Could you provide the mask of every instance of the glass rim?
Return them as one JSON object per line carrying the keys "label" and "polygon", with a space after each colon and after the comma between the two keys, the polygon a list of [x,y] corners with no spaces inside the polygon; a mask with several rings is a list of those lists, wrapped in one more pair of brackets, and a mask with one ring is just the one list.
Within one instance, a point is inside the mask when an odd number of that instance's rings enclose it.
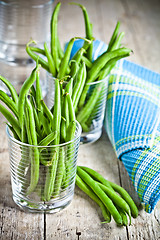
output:
{"label": "glass rim", "polygon": [[12,131],[10,130],[8,125],[6,125],[6,132],[8,139],[12,140],[15,143],[22,146],[36,148],[34,147],[39,148],[49,148],[62,147],[74,142],[76,140],[79,138],[80,138],[82,132],[82,128],[79,122],[76,119],[76,125],[78,126],[78,130],[76,136],[71,140],[67,142],[61,143],[57,145],[49,145],[45,146],[33,145],[26,143],[24,143],[16,139],[12,136],[10,132]]}
{"label": "glass rim", "polygon": [[[105,81],[109,79],[110,75],[109,73],[106,77],[97,81],[89,82],[91,83],[86,83],[86,85],[90,86],[91,85],[95,85]],[[57,78],[51,75],[53,74],[47,71],[47,75],[49,76],[49,79],[58,79],[59,81],[61,80]],[[65,82],[65,81],[64,80],[64,82]],[[66,82],[67,84],[67,81]]]}
{"label": "glass rim", "polygon": [[86,83],[86,85],[91,86],[89,85],[94,85],[104,82],[109,79],[109,76],[111,75],[107,75],[106,77],[97,81],[91,82],[90,83]]}

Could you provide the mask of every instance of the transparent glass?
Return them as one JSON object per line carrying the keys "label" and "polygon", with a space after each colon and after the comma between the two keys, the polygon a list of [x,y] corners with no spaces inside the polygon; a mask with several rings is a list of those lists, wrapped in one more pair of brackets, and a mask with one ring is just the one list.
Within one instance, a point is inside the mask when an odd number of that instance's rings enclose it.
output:
{"label": "transparent glass", "polygon": [[[53,9],[53,0],[31,0],[27,1],[19,0],[4,0],[0,2],[0,71],[1,75],[10,80],[19,93],[20,86],[29,75],[35,64],[32,59],[30,59],[25,49],[28,42],[33,39],[37,42],[37,46],[42,47],[45,41],[49,41],[50,35],[50,21]],[[5,88],[2,84],[1,87]]]}
{"label": "transparent glass", "polygon": [[[82,126],[81,143],[92,143],[96,141],[101,137],[105,110],[107,98],[108,82],[109,76],[107,76],[107,77],[101,80],[97,81],[87,84],[88,86],[88,91],[87,93],[85,102],[81,110],[84,108],[83,116],[80,121],[78,120],[79,110],[76,114],[77,119]],[[51,74],[47,73],[47,93],[46,98],[47,104],[49,108],[53,108],[52,107],[54,103],[54,92],[55,88],[54,83],[54,78]]]}
{"label": "transparent glass", "polygon": [[13,137],[12,136],[8,127],[7,128],[7,132],[9,147],[10,165],[11,179],[13,198],[14,202],[22,209],[30,212],[42,212],[55,213],[65,208],[71,201],[73,197],[74,193],[77,159],[78,152],[80,140],[81,130],[81,125],[77,122],[76,128],[75,137],[72,141],[62,144],[58,145],[46,146],[34,146],[20,142]]}
{"label": "transparent glass", "polygon": [[[105,110],[107,98],[108,82],[108,77],[104,78],[104,79],[87,84],[89,88],[87,94],[85,102],[83,108],[85,109],[83,118],[79,121],[82,127],[81,142],[84,143],[92,143],[96,141],[101,137]],[[77,119],[78,117],[78,113],[77,113]]]}

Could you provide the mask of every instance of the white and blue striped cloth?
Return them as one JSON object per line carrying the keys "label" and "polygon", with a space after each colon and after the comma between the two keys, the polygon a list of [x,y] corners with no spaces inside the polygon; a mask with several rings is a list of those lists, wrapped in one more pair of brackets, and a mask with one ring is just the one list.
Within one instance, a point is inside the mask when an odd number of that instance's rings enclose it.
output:
{"label": "white and blue striped cloth", "polygon": [[[160,199],[160,74],[154,72],[141,66],[125,60],[120,60],[112,71],[109,81],[106,105],[106,110],[104,122],[104,126],[117,156],[121,160],[126,168],[140,199],[144,205],[145,209],[148,213],[152,212],[156,204]],[[94,41],[93,54],[93,61],[106,50],[107,46],[102,42],[97,40]],[[74,45],[72,51],[73,56],[77,49],[83,45],[83,40],[77,40]]]}

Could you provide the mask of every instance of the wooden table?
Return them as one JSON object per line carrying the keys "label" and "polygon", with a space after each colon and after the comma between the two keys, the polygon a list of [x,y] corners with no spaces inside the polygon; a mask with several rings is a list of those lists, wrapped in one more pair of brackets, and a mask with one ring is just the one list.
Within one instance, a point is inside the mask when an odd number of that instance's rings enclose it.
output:
{"label": "wooden table", "polygon": [[[88,240],[127,239],[135,239],[156,240],[160,239],[160,201],[157,205],[155,209],[151,214],[147,214],[143,209],[140,210],[138,218],[132,220],[132,225],[127,227],[117,227],[113,220],[108,224],[100,224],[103,219],[98,206],[76,187],[73,201],[66,209],[56,214],[35,214],[25,213],[18,208],[13,202],[10,182],[9,161],[7,141],[5,130],[4,118],[0,114],[0,210],[0,239],[7,240],[12,239],[21,240],[25,239],[29,240],[34,239],[61,240],[90,239]],[[87,9],[93,24],[93,30],[95,38],[108,42],[118,19],[121,23],[121,31],[125,31],[125,37],[123,41],[125,45],[133,49],[134,53],[129,60],[158,72],[160,71],[160,4],[159,0],[136,0],[132,1],[126,0],[84,0],[79,2],[85,5]],[[78,164],[88,166],[98,171],[109,180],[121,185],[129,192],[138,204],[138,199],[136,194],[123,165],[116,157],[105,131],[104,130],[102,136],[95,144],[80,146],[80,150],[78,160]],[[69,1],[63,0],[59,20],[59,34],[61,42],[65,42],[73,36],[84,36],[84,28],[83,17],[80,9],[76,6],[67,5]]]}

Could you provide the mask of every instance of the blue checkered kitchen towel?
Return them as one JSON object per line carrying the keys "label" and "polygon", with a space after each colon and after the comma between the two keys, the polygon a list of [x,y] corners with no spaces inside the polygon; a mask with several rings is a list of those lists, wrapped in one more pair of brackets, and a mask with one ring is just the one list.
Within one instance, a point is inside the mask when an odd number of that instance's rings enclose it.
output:
{"label": "blue checkered kitchen towel", "polygon": [[[106,104],[106,111],[104,123],[104,126],[117,156],[123,163],[126,168],[140,199],[144,205],[145,209],[148,213],[152,212],[156,204],[160,199],[160,74],[154,72],[150,70],[126,60],[120,60],[113,70],[109,80],[107,101]],[[95,59],[107,49],[106,44],[97,40],[94,43],[93,59]],[[72,55],[80,47],[83,45],[80,39],[73,47]]]}

